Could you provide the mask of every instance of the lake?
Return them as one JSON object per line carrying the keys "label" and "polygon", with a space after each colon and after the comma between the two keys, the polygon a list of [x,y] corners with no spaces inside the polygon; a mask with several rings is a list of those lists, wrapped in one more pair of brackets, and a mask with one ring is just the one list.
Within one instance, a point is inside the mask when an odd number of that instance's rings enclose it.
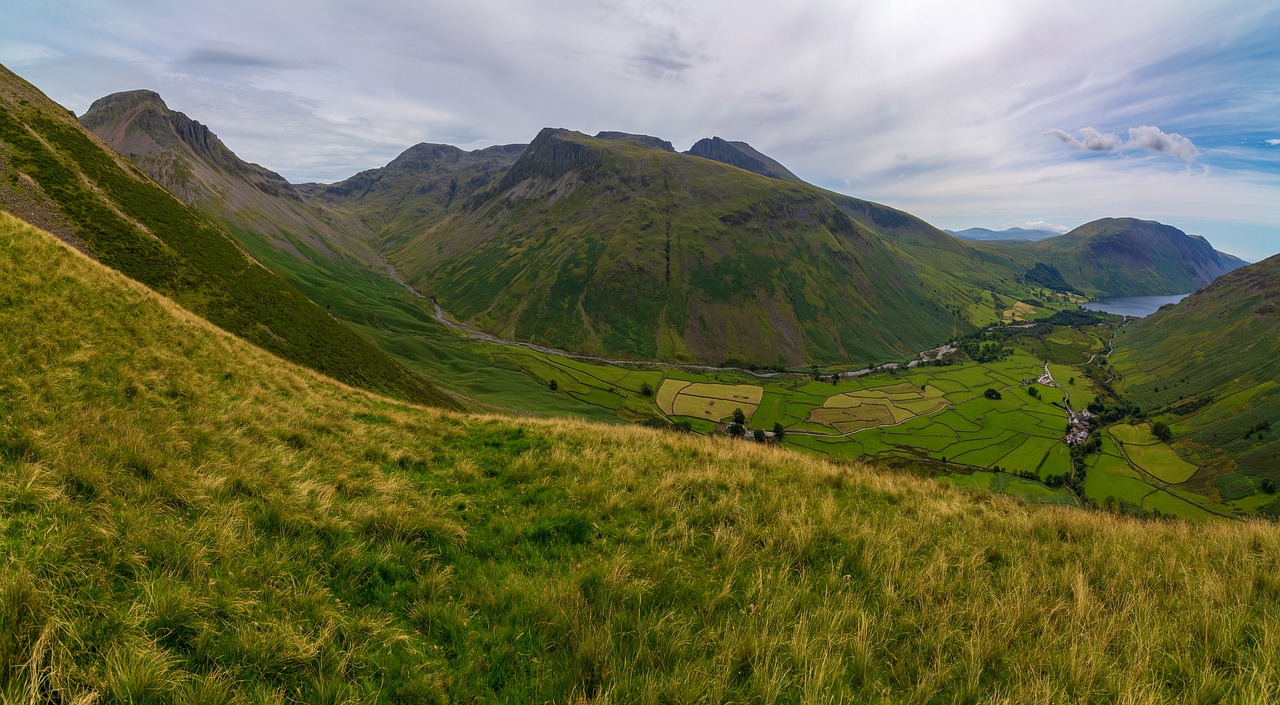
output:
{"label": "lake", "polygon": [[1147,296],[1106,298],[1084,304],[1083,308],[1119,315],[1138,317],[1144,317],[1153,313],[1165,304],[1178,303],[1190,294],[1181,294],[1170,296]]}

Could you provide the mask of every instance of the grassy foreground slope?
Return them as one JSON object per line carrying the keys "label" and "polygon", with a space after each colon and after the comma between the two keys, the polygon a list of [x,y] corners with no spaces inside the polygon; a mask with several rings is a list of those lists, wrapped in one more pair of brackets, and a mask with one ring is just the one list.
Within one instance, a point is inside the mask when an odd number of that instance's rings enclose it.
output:
{"label": "grassy foreground slope", "polygon": [[702,702],[1268,702],[1280,695],[1280,538],[1272,525],[1151,523],[969,494],[921,480],[744,443],[562,421],[519,421],[410,407],[348,388],[266,354],[8,216],[0,216],[0,697],[7,702],[387,702],[501,701]]}
{"label": "grassy foreground slope", "polygon": [[451,398],[395,361],[248,255],[231,237],[200,212],[186,206],[94,138],[69,113],[20,78],[0,66],[0,207],[49,229],[114,268],[166,294],[221,327],[271,351],[351,383],[418,402],[456,406]]}

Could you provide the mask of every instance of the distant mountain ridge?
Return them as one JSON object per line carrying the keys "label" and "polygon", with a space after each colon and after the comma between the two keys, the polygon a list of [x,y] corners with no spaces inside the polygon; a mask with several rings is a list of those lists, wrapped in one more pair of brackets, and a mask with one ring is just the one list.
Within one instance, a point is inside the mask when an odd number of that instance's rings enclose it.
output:
{"label": "distant mountain ridge", "polygon": [[995,230],[979,227],[972,227],[962,230],[944,230],[949,234],[962,239],[973,241],[1002,241],[1015,240],[1036,241],[1064,234],[1053,230],[1015,227],[999,230]]}
{"label": "distant mountain ridge", "polygon": [[1246,264],[1242,259],[1215,250],[1203,237],[1190,235],[1174,227],[1151,221],[1129,218],[1103,218],[1083,225],[1063,235],[1028,244],[1008,247],[1058,270],[1066,282],[1091,295],[1116,296],[1166,295],[1187,293],[1208,285],[1217,278]]}

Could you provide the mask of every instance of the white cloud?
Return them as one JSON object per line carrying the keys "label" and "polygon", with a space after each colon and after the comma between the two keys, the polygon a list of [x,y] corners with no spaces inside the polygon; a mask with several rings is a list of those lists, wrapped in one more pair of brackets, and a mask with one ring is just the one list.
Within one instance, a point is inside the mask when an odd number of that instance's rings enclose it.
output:
{"label": "white cloud", "polygon": [[1070,227],[1055,224],[1041,220],[1036,220],[1032,221],[1026,221],[1011,227],[1032,230],[1043,230],[1061,233],[1069,232]]}
{"label": "white cloud", "polygon": [[1079,140],[1065,131],[1055,129],[1047,131],[1044,135],[1055,137],[1074,149],[1092,151],[1113,152],[1122,148],[1122,140],[1118,135],[1110,133],[1103,133],[1092,127],[1086,127],[1079,130],[1081,136]]}
{"label": "white cloud", "polygon": [[1280,139],[1268,139],[1264,141],[1269,145],[1272,146],[1280,146]]}
{"label": "white cloud", "polygon": [[1087,151],[1114,152],[1141,150],[1166,154],[1187,163],[1193,162],[1200,156],[1200,152],[1190,140],[1176,133],[1167,133],[1154,126],[1144,125],[1128,129],[1128,139],[1123,139],[1117,134],[1101,132],[1092,127],[1086,127],[1079,130],[1080,138],[1075,137],[1064,131],[1056,129],[1046,131],[1043,135],[1056,138],[1074,149]]}
{"label": "white cloud", "polygon": [[1200,156],[1200,152],[1190,140],[1176,133],[1166,133],[1154,126],[1145,125],[1128,129],[1129,137],[1125,145],[1125,149],[1138,149],[1167,154],[1177,159],[1190,163]]}

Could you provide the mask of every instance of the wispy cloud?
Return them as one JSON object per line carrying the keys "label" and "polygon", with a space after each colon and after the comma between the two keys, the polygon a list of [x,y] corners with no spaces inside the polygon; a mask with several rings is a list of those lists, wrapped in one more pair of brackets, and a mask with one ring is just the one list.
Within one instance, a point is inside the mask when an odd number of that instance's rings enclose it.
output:
{"label": "wispy cloud", "polygon": [[1269,145],[1272,146],[1280,146],[1280,139],[1268,139],[1264,141]]}
{"label": "wispy cloud", "polygon": [[1116,134],[1101,132],[1092,127],[1086,127],[1079,130],[1079,139],[1062,130],[1054,129],[1044,132],[1045,136],[1056,138],[1076,150],[1107,152],[1116,152],[1140,150],[1166,154],[1174,158],[1191,164],[1200,156],[1200,152],[1190,140],[1177,133],[1167,133],[1154,126],[1145,125],[1128,129],[1127,140]]}

